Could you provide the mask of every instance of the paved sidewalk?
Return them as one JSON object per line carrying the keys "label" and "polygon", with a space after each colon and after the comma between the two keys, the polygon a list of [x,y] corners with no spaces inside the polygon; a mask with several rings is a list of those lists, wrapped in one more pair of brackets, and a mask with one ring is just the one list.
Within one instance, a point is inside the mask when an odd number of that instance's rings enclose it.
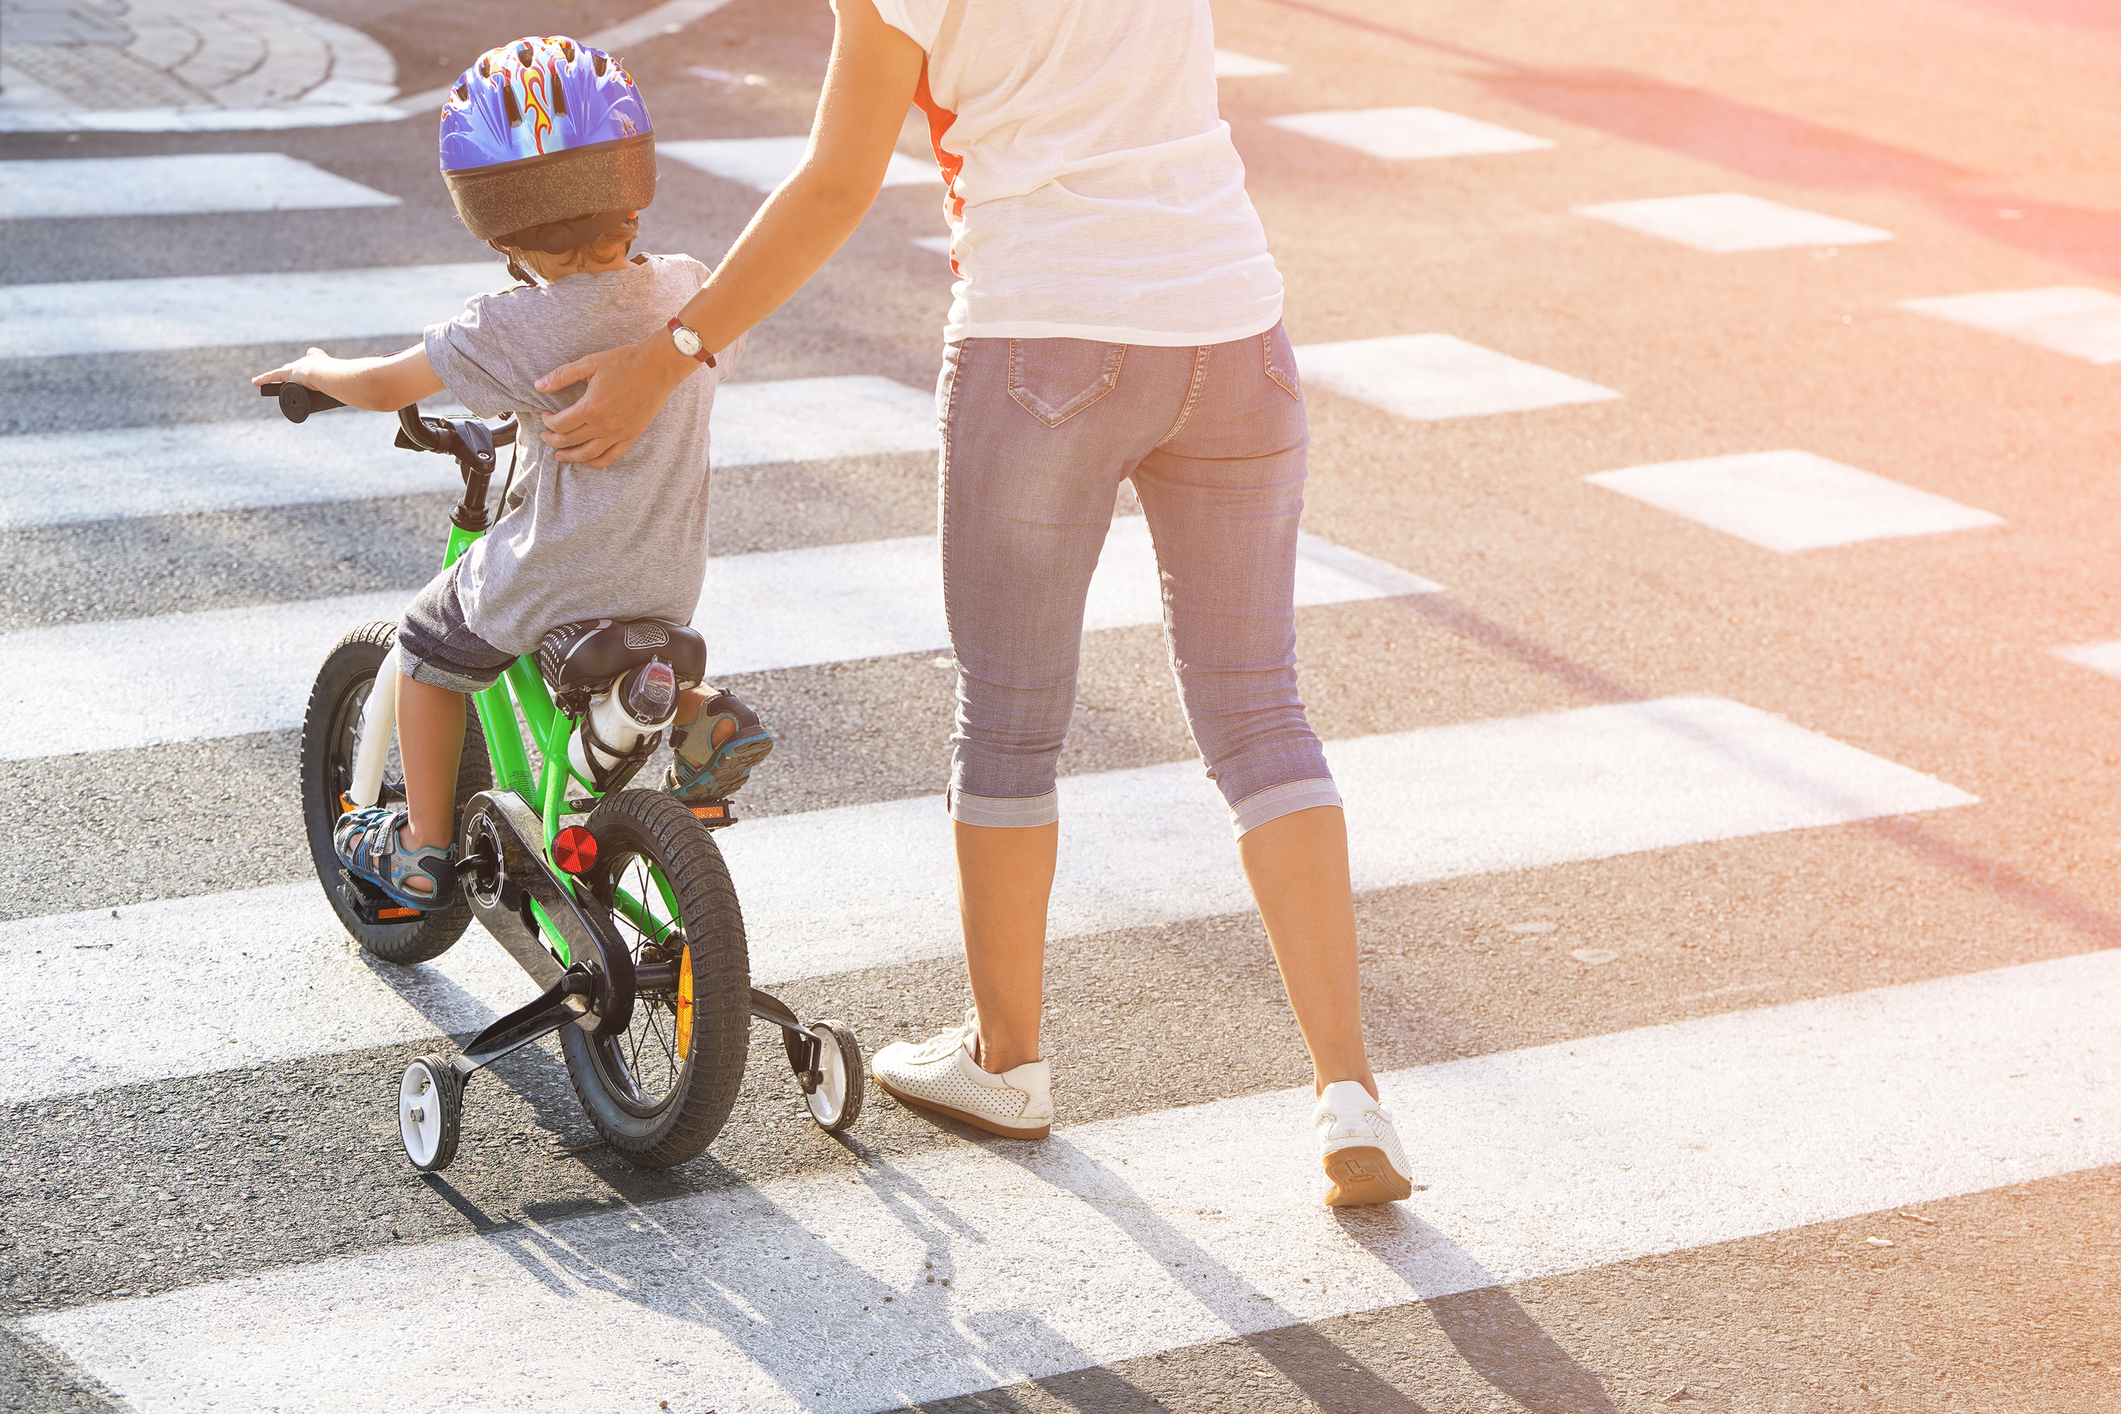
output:
{"label": "paved sidewalk", "polygon": [[[0,132],[151,132],[280,129],[396,120],[438,108],[446,87],[399,98],[395,64],[387,50],[363,32],[280,0],[0,0]],[[633,18],[581,39],[615,50],[670,34],[722,7],[729,0],[665,0]]]}
{"label": "paved sidewalk", "polygon": [[0,131],[116,130],[145,131],[326,125],[400,117],[385,105],[397,95],[395,63],[383,46],[357,30],[278,0],[0,0]]}

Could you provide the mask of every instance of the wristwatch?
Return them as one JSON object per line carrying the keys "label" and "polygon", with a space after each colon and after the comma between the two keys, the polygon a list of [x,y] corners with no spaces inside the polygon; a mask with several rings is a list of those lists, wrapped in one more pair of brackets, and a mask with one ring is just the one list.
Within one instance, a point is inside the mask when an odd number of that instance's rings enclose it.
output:
{"label": "wristwatch", "polygon": [[705,350],[702,339],[696,331],[682,324],[681,320],[674,317],[669,322],[668,326],[674,346],[684,356],[696,359],[711,367],[717,367],[713,354]]}

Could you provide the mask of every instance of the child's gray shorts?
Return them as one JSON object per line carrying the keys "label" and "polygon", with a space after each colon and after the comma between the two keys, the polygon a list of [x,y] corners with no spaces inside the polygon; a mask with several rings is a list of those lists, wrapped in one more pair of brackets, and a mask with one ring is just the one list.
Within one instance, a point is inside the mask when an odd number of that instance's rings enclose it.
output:
{"label": "child's gray shorts", "polygon": [[478,692],[492,685],[517,655],[501,651],[478,636],[467,625],[456,584],[456,566],[441,570],[408,605],[401,620],[397,640],[399,671],[416,681],[459,692]]}

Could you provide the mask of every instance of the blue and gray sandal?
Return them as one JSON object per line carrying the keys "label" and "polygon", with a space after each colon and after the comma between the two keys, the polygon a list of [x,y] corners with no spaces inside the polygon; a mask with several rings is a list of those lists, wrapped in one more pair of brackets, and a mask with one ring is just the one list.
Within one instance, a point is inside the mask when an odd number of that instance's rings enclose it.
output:
{"label": "blue and gray sandal", "polygon": [[[753,768],[771,752],[776,736],[760,722],[756,712],[731,693],[719,692],[704,703],[695,722],[673,733],[674,760],[663,781],[663,791],[683,801],[727,798],[744,784]],[[718,748],[711,745],[724,720],[733,724],[734,729]]]}
{"label": "blue and gray sandal", "polygon": [[[452,864],[453,848],[407,847],[399,836],[406,818],[403,812],[379,805],[352,810],[342,815],[334,830],[334,847],[339,860],[350,873],[377,888],[401,906],[428,912],[449,905],[455,893],[455,872]],[[415,891],[405,886],[411,880],[425,880],[428,892]]]}

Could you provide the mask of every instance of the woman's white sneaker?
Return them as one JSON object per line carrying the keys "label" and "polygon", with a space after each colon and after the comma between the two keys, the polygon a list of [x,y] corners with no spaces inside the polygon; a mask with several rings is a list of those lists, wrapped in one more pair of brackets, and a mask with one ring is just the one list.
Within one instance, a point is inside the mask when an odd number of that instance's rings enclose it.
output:
{"label": "woman's white sneaker", "polygon": [[1390,1117],[1360,1083],[1352,1080],[1333,1082],[1320,1094],[1313,1120],[1320,1138],[1323,1166],[1332,1185],[1324,1199],[1328,1206],[1362,1206],[1405,1200],[1413,1192],[1409,1166]]}
{"label": "woman's white sneaker", "polygon": [[1037,1139],[1049,1136],[1052,1115],[1050,1068],[1043,1058],[996,1075],[983,1069],[972,1059],[977,1033],[975,1014],[968,1011],[966,1024],[920,1043],[896,1042],[881,1049],[871,1059],[870,1071],[880,1088],[902,1102],[936,1112],[1002,1136],[1017,1139]]}

